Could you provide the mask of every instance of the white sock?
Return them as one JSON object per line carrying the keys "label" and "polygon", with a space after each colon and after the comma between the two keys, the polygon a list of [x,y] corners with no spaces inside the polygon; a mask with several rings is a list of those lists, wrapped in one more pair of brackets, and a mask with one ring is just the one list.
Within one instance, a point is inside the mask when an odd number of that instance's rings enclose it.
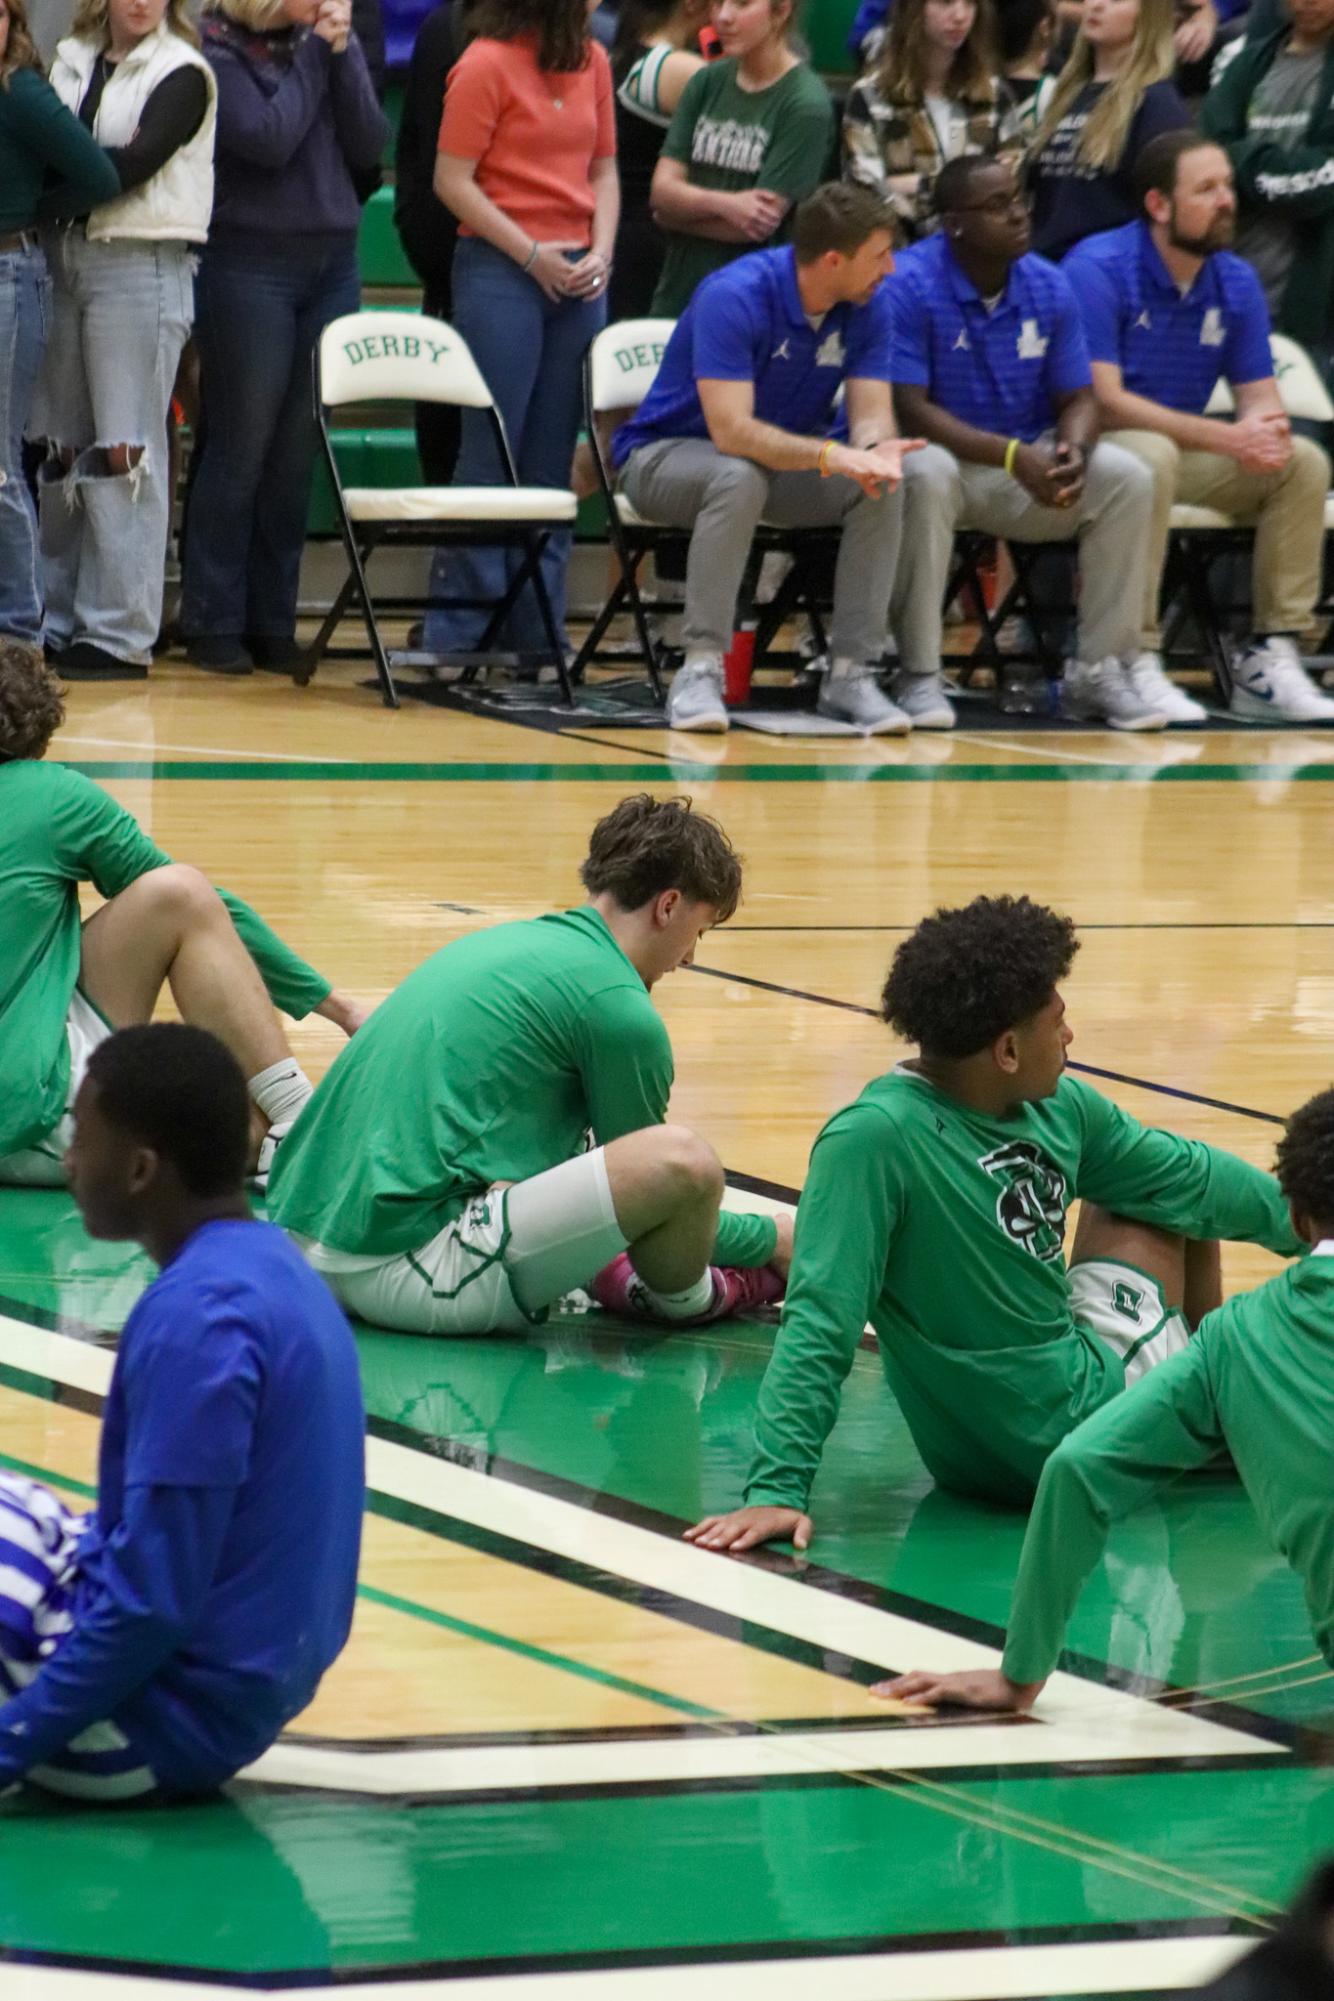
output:
{"label": "white sock", "polygon": [[271,1126],[292,1121],[312,1095],[314,1086],[294,1058],[287,1056],[248,1079],[248,1089],[251,1097],[265,1114]]}
{"label": "white sock", "polygon": [[714,1284],[712,1268],[706,1266],[702,1275],[693,1285],[680,1292],[664,1293],[645,1286],[644,1291],[650,1305],[661,1318],[669,1320],[684,1320],[698,1317],[708,1311],[714,1300]]}
{"label": "white sock", "polygon": [[841,679],[864,671],[864,663],[844,657],[834,657],[831,662],[829,673],[832,679]]}
{"label": "white sock", "polygon": [[714,672],[720,671],[722,666],[722,656],[714,651],[691,650],[686,653],[683,665],[683,671],[695,668],[705,668]]}

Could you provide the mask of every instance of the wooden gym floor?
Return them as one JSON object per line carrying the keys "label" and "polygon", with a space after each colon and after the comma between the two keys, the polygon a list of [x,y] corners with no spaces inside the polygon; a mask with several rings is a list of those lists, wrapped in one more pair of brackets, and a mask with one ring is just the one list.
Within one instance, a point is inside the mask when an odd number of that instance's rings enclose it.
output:
{"label": "wooden gym floor", "polygon": [[[1033,1721],[934,1720],[873,1704],[864,1686],[887,1669],[979,1659],[1002,1629],[1023,1519],[936,1493],[918,1462],[871,1353],[859,1355],[816,1491],[813,1560],[724,1561],[681,1544],[681,1524],[737,1500],[771,1320],[669,1339],[568,1315],[525,1340],[431,1342],[359,1330],[371,1427],[371,1503],[355,1639],[311,1710],[222,1804],[104,1819],[25,1797],[0,1807],[0,1989],[5,2001],[169,2001],[196,1989],[379,1984],[466,2001],[673,2000],[679,1994],[923,2001],[1177,1993],[1264,1932],[1313,1859],[1334,1847],[1334,1682],[1315,1655],[1295,1581],[1265,1549],[1234,1481],[1200,1478],[1122,1526],[1080,1604],[1065,1668]],[[75,690],[56,753],[104,781],[168,851],[243,894],[337,983],[374,1002],[423,957],[471,927],[574,902],[587,829],[625,791],[686,792],[723,820],[748,860],[744,908],[658,996],[678,1055],[674,1113],[715,1141],[740,1202],[794,1200],[818,1125],[898,1054],[873,1010],[893,944],[926,910],[986,890],[1026,891],[1074,913],[1085,943],[1067,989],[1076,1060],[1134,1113],[1268,1161],[1282,1115],[1333,1073],[1334,732],[1223,730],[1148,739],[1028,727],[895,742],[680,737],[588,723],[558,735],[419,705],[383,712],[359,665],[329,669],[305,692],[265,675],[238,684],[159,666],[147,688]],[[87,1496],[115,1335],[149,1270],[137,1253],[89,1243],[63,1194],[0,1192],[0,1460]],[[292,1031],[302,1061],[321,1073],[340,1038],[318,1020]],[[1228,1253],[1230,1286],[1266,1275],[1263,1253]]]}

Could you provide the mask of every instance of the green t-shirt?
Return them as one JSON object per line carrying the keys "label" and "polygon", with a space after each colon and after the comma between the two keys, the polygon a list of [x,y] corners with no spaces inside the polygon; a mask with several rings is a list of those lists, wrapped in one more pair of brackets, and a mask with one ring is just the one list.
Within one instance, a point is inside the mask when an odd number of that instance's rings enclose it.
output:
{"label": "green t-shirt", "polygon": [[1003,1672],[1020,1684],[1043,1680],[1057,1663],[1070,1613],[1115,1521],[1132,1512],[1185,1472],[1229,1449],[1264,1534],[1302,1579],[1316,1641],[1324,1658],[1334,1666],[1334,1243],[1253,1291],[1237,1296],[1204,1319],[1188,1347],[1151,1371],[1112,1404],[1081,1425],[1047,1460],[1023,1547],[1011,1610]]}
{"label": "green t-shirt", "polygon": [[[737,59],[725,59],[705,66],[690,79],[679,101],[663,145],[663,156],[683,163],[692,185],[715,191],[740,192],[760,188],[799,203],[822,182],[834,139],[834,112],[826,89],[806,64],[798,64],[768,88],[751,93],[737,85]],[[666,256],[652,304],[654,314],[680,316],[701,279],[760,244],[719,242],[685,232],[669,232]]]}
{"label": "green t-shirt", "polygon": [[88,210],[120,195],[119,173],[110,159],[38,70],[26,68],[16,71],[0,91],[0,235],[33,227],[43,195],[59,194],[71,213]]}
{"label": "green t-shirt", "polygon": [[[104,898],[114,897],[143,875],[172,861],[142,830],[135,819],[87,776],[57,762],[0,760],[0,1156],[24,1147],[51,1132],[65,1111],[69,1079],[66,1015],[79,975],[81,944],[79,884],[90,881]],[[300,959],[238,898],[220,890],[243,942],[255,961],[274,1003],[298,1020],[326,999],[331,984]]]}
{"label": "green t-shirt", "polygon": [[[597,911],[586,907],[486,929],[447,946],[427,960],[386,999],[337,1058],[278,1154],[267,1192],[269,1216],[288,1229],[343,1253],[387,1258],[421,1248],[460,1213],[470,1197],[497,1181],[519,1182],[579,1155],[590,1132],[599,1146],[664,1121],[674,1075],[669,1035],[640,976]],[[760,1264],[773,1254],[774,1230],[769,1218],[723,1216],[718,1253],[725,1263]]]}
{"label": "green t-shirt", "polygon": [[1196,1238],[1244,1238],[1288,1256],[1300,1250],[1275,1179],[1223,1151],[1142,1125],[1069,1072],[1051,1096],[1000,1119],[974,1113],[906,1067],[870,1082],[857,1101],[834,1116],[817,1139],[798,1212],[794,1261],[781,1326],[759,1395],[756,1449],[745,1500],[803,1508],[864,1326],[874,1326],[886,1376],[923,1459],[939,1483],[961,1492],[1015,1503],[1030,1499],[1048,1454],[1081,1420],[1123,1389],[1125,1371],[1115,1352],[1073,1319],[1063,1248],[1067,1207],[1076,1195]]}

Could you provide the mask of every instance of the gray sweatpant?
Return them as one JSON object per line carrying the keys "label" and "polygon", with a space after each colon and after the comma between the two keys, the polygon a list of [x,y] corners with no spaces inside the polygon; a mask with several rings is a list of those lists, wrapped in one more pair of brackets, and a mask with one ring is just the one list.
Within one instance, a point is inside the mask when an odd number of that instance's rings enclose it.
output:
{"label": "gray sweatpant", "polygon": [[822,477],[817,471],[772,472],[747,459],[721,454],[709,440],[679,439],[642,446],[631,454],[623,473],[623,488],[634,507],[648,520],[692,529],[687,568],[683,639],[687,652],[725,653],[732,640],[738,595],[756,529],[762,521],[779,527],[843,527],[836,569],[830,641],[834,657],[865,663],[878,661],[885,642],[889,600],[895,574],[903,512],[901,488],[872,499],[847,477]]}
{"label": "gray sweatpant", "polygon": [[1091,665],[1112,656],[1127,660],[1138,654],[1154,482],[1146,467],[1127,450],[1099,441],[1090,456],[1080,505],[1069,510],[1040,506],[1004,469],[959,462],[945,449],[934,444],[904,459],[904,559],[895,585],[892,618],[902,667],[912,672],[936,674],[940,671],[943,603],[956,531],[973,530],[1023,542],[1060,542],[1078,533],[1080,552],[1078,658]]}

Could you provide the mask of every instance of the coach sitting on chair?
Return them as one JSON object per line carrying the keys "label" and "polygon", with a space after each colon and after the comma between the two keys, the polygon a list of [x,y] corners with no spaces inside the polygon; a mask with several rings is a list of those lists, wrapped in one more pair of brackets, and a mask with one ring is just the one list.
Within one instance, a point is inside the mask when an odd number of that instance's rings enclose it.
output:
{"label": "coach sitting on chair", "polygon": [[1030,225],[1011,167],[984,155],[950,161],[937,178],[936,201],[942,232],[902,254],[893,282],[895,393],[901,422],[932,442],[905,466],[904,539],[910,553],[896,585],[892,617],[900,650],[899,701],[938,728],[954,720],[940,677],[943,599],[957,530],[972,529],[1018,541],[1050,542],[1079,536],[1081,581],[1078,659],[1068,667],[1064,687],[1067,712],[1126,729],[1162,729],[1167,717],[1135,694],[1128,663],[1137,653],[1152,481],[1141,461],[1101,442],[1087,350],[1071,288],[1060,271],[1027,251]]}
{"label": "coach sitting on chair", "polygon": [[[1256,529],[1253,586],[1255,637],[1232,668],[1231,712],[1248,720],[1334,721],[1334,701],[1319,693],[1307,677],[1296,643],[1311,627],[1321,580],[1330,461],[1313,440],[1293,438],[1274,377],[1265,294],[1251,266],[1227,250],[1235,231],[1236,198],[1230,161],[1223,147],[1188,130],[1158,136],[1137,157],[1134,175],[1144,216],[1077,246],[1064,265],[1079,304],[1092,359],[1094,387],[1108,435],[1147,464],[1154,480],[1140,653],[1130,672],[1140,696],[1175,722],[1202,722],[1207,712],[1166,679],[1159,658],[1158,599],[1174,501],[1208,507]],[[1235,423],[1204,415],[1220,375],[1235,392]]]}
{"label": "coach sitting on chair", "polygon": [[[914,448],[896,437],[890,390],[891,320],[882,282],[892,267],[893,214],[873,191],[834,182],[818,189],[797,211],[792,245],[743,257],[701,283],[668,343],[655,384],[636,415],[619,431],[612,450],[631,504],[649,520],[693,529],[687,568],[683,666],[675,678],[666,712],[672,729],[724,732],[723,664],[754,533],[761,520],[780,527],[842,527],[831,634],[833,663],[820,698],[821,712],[875,734],[907,732],[912,719],[887,698],[876,678],[898,550],[903,454]],[[849,443],[829,438],[839,386],[845,386]]]}

